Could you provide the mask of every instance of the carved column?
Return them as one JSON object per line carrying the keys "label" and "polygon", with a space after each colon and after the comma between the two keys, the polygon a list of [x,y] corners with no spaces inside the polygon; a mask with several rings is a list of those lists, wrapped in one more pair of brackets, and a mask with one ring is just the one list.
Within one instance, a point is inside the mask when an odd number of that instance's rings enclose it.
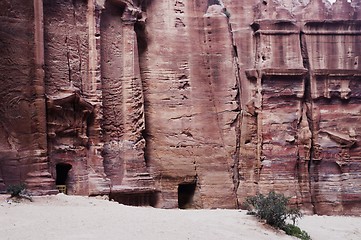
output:
{"label": "carved column", "polygon": [[34,56],[35,78],[33,82],[33,94],[35,97],[33,104],[34,117],[32,123],[31,121],[33,132],[33,140],[36,144],[37,149],[34,149],[33,156],[27,157],[32,160],[30,169],[26,177],[26,182],[29,188],[36,194],[49,193],[54,187],[54,181],[51,177],[48,167],[47,135],[46,124],[46,114],[45,95],[44,72],[43,65],[44,67],[44,35],[43,12],[43,0],[34,0]]}
{"label": "carved column", "polygon": [[143,91],[139,65],[137,37],[134,26],[141,15],[141,11],[132,2],[126,1],[108,1],[102,16],[101,32],[102,38],[102,58],[101,63],[103,87],[104,133],[104,148],[103,153],[105,170],[107,175],[111,181],[111,197],[121,202],[131,193],[133,199],[142,196],[137,194],[149,193],[153,191],[153,181],[146,168],[144,155],[145,141],[143,137],[143,132],[145,127]]}
{"label": "carved column", "polygon": [[101,12],[104,6],[100,5],[97,0],[88,0],[88,7],[87,17],[88,27],[89,45],[88,62],[88,76],[83,86],[82,86],[87,98],[92,104],[94,108],[93,111],[93,117],[92,119],[93,123],[88,126],[89,148],[87,155],[87,163],[90,170],[88,174],[89,180],[89,195],[102,194],[108,194],[110,190],[109,187],[110,182],[106,177],[104,170],[104,158],[100,155],[103,148],[101,136],[102,135],[101,122],[103,118],[102,105],[102,90],[100,66],[101,63],[100,58],[100,18]]}
{"label": "carved column", "polygon": [[133,27],[141,13],[139,9],[127,6],[122,16],[123,28],[123,39],[122,52],[124,53],[123,62],[123,77],[122,82],[123,90],[124,130],[123,142],[124,160],[124,171],[123,187],[127,188],[126,186],[133,188],[136,187],[147,187],[148,183],[144,185],[140,179],[147,175],[144,156],[145,141],[142,134],[145,128],[144,107],[144,103],[142,86],[139,63],[137,37]]}

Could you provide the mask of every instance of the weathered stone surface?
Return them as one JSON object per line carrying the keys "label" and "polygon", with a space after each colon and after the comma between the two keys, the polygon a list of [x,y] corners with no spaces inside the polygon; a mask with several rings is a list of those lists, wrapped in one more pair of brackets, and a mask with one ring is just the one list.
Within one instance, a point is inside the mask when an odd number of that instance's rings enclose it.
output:
{"label": "weathered stone surface", "polygon": [[[282,38],[286,37],[278,27],[280,20],[273,21],[274,26],[267,25],[266,31],[262,31],[262,24],[252,26],[261,39],[263,33],[267,38],[278,37],[277,41],[268,40],[258,40],[262,43],[258,49],[262,55],[256,54],[256,69],[249,71],[249,80],[255,81],[261,78],[258,88],[262,89],[261,97],[262,105],[257,117],[260,124],[256,130],[261,132],[258,143],[261,149],[258,190],[267,192],[271,189],[285,192],[297,202],[317,213],[326,214],[339,213],[358,214],[356,207],[361,203],[356,188],[347,194],[351,187],[360,184],[356,172],[342,169],[342,163],[350,159],[349,149],[356,149],[357,136],[355,129],[359,121],[359,114],[347,109],[357,106],[359,89],[349,87],[351,80],[356,81],[359,71],[357,59],[360,53],[355,43],[360,41],[357,21],[346,21],[354,15],[349,11],[351,4],[338,1],[333,5],[330,11],[314,11],[328,8],[320,1],[311,1],[301,12],[298,25],[302,29],[290,31],[285,27],[281,28],[287,35],[287,40],[292,40],[292,34],[299,35],[299,39],[294,38],[292,44],[282,43]],[[355,154],[352,163],[354,170],[359,168],[359,155]],[[282,79],[292,79],[292,85],[286,85],[278,81]],[[281,53],[289,54],[291,51],[293,56],[281,56],[281,63],[277,56]],[[290,45],[294,49],[290,51],[283,50]],[[337,104],[343,113],[338,113]],[[282,46],[274,46],[279,42]],[[319,12],[326,13],[319,16]],[[284,26],[286,21],[281,21]],[[267,83],[272,79],[272,84]],[[287,70],[283,68],[288,65]],[[258,74],[253,74],[256,70]]]}
{"label": "weathered stone surface", "polygon": [[321,0],[248,0],[242,1],[220,0],[172,0],[162,1],[94,0],[82,1],[34,0],[22,5],[14,1],[2,0],[0,39],[2,44],[0,101],[0,189],[11,183],[26,182],[33,191],[40,193],[55,190],[55,185],[66,185],[69,194],[93,195],[107,194],[119,202],[136,205],[150,205],[167,208],[237,208],[247,196],[272,190],[285,193],[293,202],[307,211],[322,214],[361,214],[361,149],[360,145],[361,93],[361,68],[358,61],[361,55],[360,1],[337,0],[334,4]]}
{"label": "weathered stone surface", "polygon": [[1,176],[5,185],[17,183],[20,179],[27,182],[34,192],[41,193],[44,191],[49,191],[53,186],[53,180],[50,176],[48,166],[47,151],[44,90],[43,73],[41,67],[43,63],[43,45],[38,33],[34,30],[42,31],[42,7],[35,2],[30,1],[25,3],[18,1],[2,1],[1,16],[2,23],[0,29],[1,55],[2,55],[0,67],[1,76],[0,97],[0,143],[1,147],[0,152]]}

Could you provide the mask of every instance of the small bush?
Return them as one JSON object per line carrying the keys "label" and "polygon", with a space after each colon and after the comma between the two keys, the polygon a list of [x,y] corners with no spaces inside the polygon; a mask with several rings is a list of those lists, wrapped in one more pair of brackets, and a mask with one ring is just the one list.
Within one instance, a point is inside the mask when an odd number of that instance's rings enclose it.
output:
{"label": "small bush", "polygon": [[[304,231],[295,225],[297,219],[302,217],[302,213],[301,213],[299,208],[288,208],[289,199],[282,194],[278,194],[271,190],[267,196],[260,194],[246,198],[244,205],[248,210],[248,214],[255,215],[257,218],[265,220],[267,224],[280,229],[285,230],[286,234],[294,236],[304,240],[311,240],[310,236]],[[285,224],[288,217],[294,224]]]}
{"label": "small bush", "polygon": [[8,192],[11,196],[12,197],[20,197],[20,195],[22,192],[26,190],[26,184],[22,183],[21,184],[9,185],[7,188],[7,194]]}
{"label": "small bush", "polygon": [[10,198],[15,198],[19,199],[23,198],[27,199],[31,201],[33,201],[32,197],[31,196],[30,192],[28,192],[26,188],[26,184],[22,183],[21,184],[9,185],[7,188],[7,193],[9,193],[11,195]]}
{"label": "small bush", "polygon": [[288,207],[287,209],[288,199],[282,194],[278,194],[273,191],[266,196],[262,194],[257,194],[256,196],[248,197],[246,200],[246,204],[250,212],[257,216],[258,218],[266,220],[266,223],[277,228],[282,228],[285,224],[288,214]]}
{"label": "small bush", "polygon": [[294,236],[300,239],[305,240],[311,240],[311,238],[308,233],[303,230],[302,230],[298,227],[292,224],[288,224],[284,226],[282,230],[284,230],[288,236],[289,235]]}

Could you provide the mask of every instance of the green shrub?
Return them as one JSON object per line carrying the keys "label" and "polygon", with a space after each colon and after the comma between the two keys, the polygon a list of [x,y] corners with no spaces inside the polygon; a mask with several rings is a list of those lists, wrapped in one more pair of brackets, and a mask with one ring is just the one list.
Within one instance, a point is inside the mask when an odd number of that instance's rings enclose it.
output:
{"label": "green shrub", "polygon": [[8,192],[11,196],[12,197],[20,197],[20,195],[22,192],[26,190],[26,184],[22,183],[21,184],[9,185],[7,188],[7,194]]}
{"label": "green shrub", "polygon": [[285,224],[288,214],[288,207],[287,209],[288,199],[282,194],[278,194],[273,191],[266,196],[262,194],[257,194],[256,196],[248,197],[246,200],[246,204],[248,207],[249,211],[261,219],[266,220],[266,223],[277,228],[282,228]]}
{"label": "green shrub", "polygon": [[[295,225],[297,219],[302,217],[302,213],[301,213],[299,208],[288,208],[289,199],[282,194],[278,194],[272,191],[266,196],[262,194],[258,194],[255,196],[247,197],[244,205],[248,210],[248,214],[255,215],[257,218],[265,220],[267,224],[280,229],[285,230],[286,234],[294,236],[304,240],[311,240],[310,236],[304,231]],[[285,224],[288,217],[294,224]]]}
{"label": "green shrub", "polygon": [[311,238],[308,233],[303,230],[302,230],[298,227],[292,224],[287,224],[282,228],[286,233],[288,235],[294,236],[300,239],[305,240],[311,240]]}

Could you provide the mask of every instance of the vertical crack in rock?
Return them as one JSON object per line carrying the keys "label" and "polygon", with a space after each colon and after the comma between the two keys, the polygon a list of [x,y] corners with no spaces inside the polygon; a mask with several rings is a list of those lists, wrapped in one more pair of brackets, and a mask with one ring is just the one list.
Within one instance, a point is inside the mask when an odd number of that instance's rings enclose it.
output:
{"label": "vertical crack in rock", "polygon": [[67,59],[68,75],[68,80],[70,84],[72,81],[71,74],[72,74],[71,70],[70,57],[70,51],[68,41],[68,36],[66,36],[65,41],[65,43],[67,47],[67,51],[66,55]]}
{"label": "vertical crack in rock", "polygon": [[146,1],[138,1],[138,13],[137,20],[134,25],[134,31],[135,33],[137,61],[139,74],[137,74],[139,85],[139,89],[135,92],[134,97],[138,100],[134,102],[136,110],[138,108],[138,118],[132,121],[137,125],[139,133],[137,138],[135,142],[135,146],[139,145],[142,146],[144,162],[147,169],[148,161],[148,157],[145,152],[146,138],[146,127],[144,97],[144,90],[143,88],[144,76],[141,72],[142,66],[142,56],[147,49],[148,45],[148,41],[146,31],[146,10],[148,6]]}
{"label": "vertical crack in rock", "polygon": [[[70,46],[72,41],[66,36],[66,38],[67,54],[68,71],[69,77],[69,82],[72,83],[72,70],[71,57],[71,53],[72,51],[71,46]],[[72,0],[71,4],[72,4],[73,26],[76,26],[76,0]],[[78,43],[79,35],[78,37],[77,35],[77,45]],[[78,55],[80,56],[80,51],[78,51]],[[79,68],[79,72],[81,72],[81,68]],[[70,40],[70,42],[68,41]]]}
{"label": "vertical crack in rock", "polygon": [[76,24],[76,0],[72,0],[73,14],[73,23],[75,27]]}
{"label": "vertical crack in rock", "polygon": [[[212,70],[209,66],[208,71],[208,86],[210,93],[211,96],[209,96],[210,100],[212,104],[213,109],[216,116],[217,126],[218,132],[219,130],[219,135],[221,139],[222,143],[222,147],[226,146],[225,145],[224,138],[223,136],[221,123],[219,117],[219,111],[217,107],[217,105],[215,101],[216,97],[214,86],[213,86],[211,78],[212,74]],[[210,27],[206,27],[204,28],[205,34],[206,42],[210,42],[209,40],[212,33],[212,28],[210,23],[207,23],[208,26],[210,26]],[[211,63],[212,59],[212,56],[209,54],[211,52],[209,48],[211,47],[208,47],[206,58],[206,62],[205,66],[207,63]]]}
{"label": "vertical crack in rock", "polygon": [[[303,60],[303,66],[308,70],[305,77],[304,86],[304,92],[302,112],[302,119],[301,121],[306,121],[308,130],[310,132],[310,136],[308,136],[309,145],[309,149],[307,155],[308,162],[307,166],[308,180],[308,184],[311,203],[313,212],[317,213],[315,206],[315,196],[313,193],[313,181],[314,167],[313,163],[314,141],[314,128],[312,118],[313,120],[312,111],[313,107],[312,106],[311,88],[310,69],[310,65],[308,56],[306,42],[303,34],[301,31],[300,36],[301,53]],[[298,172],[301,170],[299,167],[297,174],[301,174]],[[300,122],[298,128],[302,127]],[[303,119],[305,116],[307,120]],[[300,158],[298,164],[300,164]]]}
{"label": "vertical crack in rock", "polygon": [[[263,143],[262,122],[262,109],[258,109],[255,113],[256,124],[257,128],[256,133],[257,142],[256,149],[256,161],[257,161],[256,165],[254,169],[255,179],[255,183],[259,184],[257,183],[260,181],[261,171],[263,166],[260,162],[264,159],[261,159],[261,155],[263,147]],[[262,78],[260,73],[257,73],[257,78],[256,87],[257,91],[256,93],[257,97],[257,101],[259,101],[258,105],[261,107],[263,105],[262,100],[263,102],[262,93]]]}
{"label": "vertical crack in rock", "polygon": [[231,16],[228,12],[226,8],[221,1],[220,2],[223,7],[224,14],[226,15],[230,37],[231,37],[233,52],[233,61],[235,73],[236,84],[235,88],[237,89],[237,93],[235,97],[236,102],[238,106],[236,110],[238,113],[232,124],[234,124],[236,135],[236,142],[235,149],[232,155],[233,158],[232,173],[234,188],[233,190],[236,198],[236,205],[239,209],[239,204],[238,199],[237,192],[240,182],[239,168],[240,156],[240,144],[241,134],[240,129],[241,131],[240,120],[240,98],[241,90],[240,71],[240,67],[238,55],[238,52],[233,33],[232,25],[230,21]]}
{"label": "vertical crack in rock", "polygon": [[[254,52],[254,62],[255,70],[253,78],[254,83],[255,87],[254,99],[249,102],[247,102],[245,107],[247,114],[251,114],[254,118],[254,123],[256,127],[255,132],[255,136],[256,141],[254,150],[256,155],[256,162],[253,166],[253,178],[255,184],[257,184],[258,189],[259,185],[261,173],[263,166],[261,162],[265,159],[261,157],[262,153],[263,145],[263,126],[262,122],[263,114],[262,108],[263,104],[263,92],[262,79],[263,71],[262,73],[263,68],[262,63],[265,59],[265,50],[262,46],[262,42],[259,33],[254,36],[255,51]],[[251,27],[255,33],[259,30],[260,26],[259,24],[252,24]],[[259,61],[261,57],[262,61]]]}
{"label": "vertical crack in rock", "polygon": [[77,50],[78,56],[79,58],[78,71],[80,74],[80,86],[83,86],[83,78],[81,73],[82,71],[82,57],[80,43],[80,39],[79,35],[76,36]]}

